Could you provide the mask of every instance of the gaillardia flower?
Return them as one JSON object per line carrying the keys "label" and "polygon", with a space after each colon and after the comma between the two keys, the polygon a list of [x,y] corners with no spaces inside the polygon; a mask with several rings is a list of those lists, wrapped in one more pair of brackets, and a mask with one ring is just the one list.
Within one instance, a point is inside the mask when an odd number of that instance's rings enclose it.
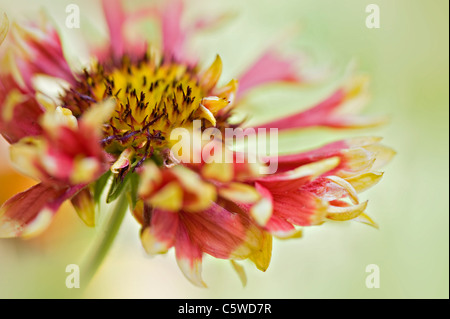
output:
{"label": "gaillardia flower", "polygon": [[[92,63],[78,70],[67,62],[58,33],[46,19],[39,23],[13,24],[10,29],[8,18],[4,14],[0,27],[1,58],[0,89],[0,132],[10,144],[10,160],[19,171],[39,181],[36,185],[8,200],[0,209],[0,237],[29,237],[44,231],[63,202],[69,199],[87,226],[95,226],[100,201],[115,202],[124,201],[142,227],[140,235],[144,249],[150,254],[162,254],[174,247],[179,267],[190,281],[199,286],[205,285],[201,277],[201,265],[203,254],[230,261],[242,277],[242,268],[236,261],[248,259],[264,272],[271,260],[272,238],[299,238],[303,227],[321,224],[328,220],[344,221],[355,220],[377,226],[365,212],[367,202],[360,202],[358,194],[377,183],[383,174],[378,170],[391,159],[395,152],[380,143],[380,138],[364,137],[342,140],[302,153],[264,157],[259,163],[251,162],[249,154],[236,151],[222,139],[215,139],[208,145],[203,141],[189,153],[173,151],[178,142],[170,137],[176,130],[185,129],[193,136],[215,129],[219,134],[235,128],[285,130],[319,126],[338,128],[366,127],[379,124],[380,120],[357,115],[356,111],[365,99],[366,87],[364,79],[353,77],[322,102],[308,110],[253,127],[231,120],[247,93],[256,87],[277,82],[304,83],[309,78],[295,69],[296,60],[283,58],[274,50],[267,51],[237,79],[232,79],[224,86],[218,86],[223,64],[218,54],[210,67],[201,67],[185,48],[186,41],[196,29],[209,27],[214,21],[198,21],[189,26],[181,26],[183,2],[175,1],[136,12],[125,12],[119,0],[101,1],[109,32],[108,46],[92,48]],[[124,27],[141,18],[155,19],[162,29],[162,44],[147,44],[145,40],[129,40]],[[37,82],[43,76],[56,81],[61,89],[54,95],[41,89]],[[277,170],[267,173],[268,163],[276,163]],[[225,154],[231,161],[220,160]],[[214,152],[204,150],[212,145]]]}

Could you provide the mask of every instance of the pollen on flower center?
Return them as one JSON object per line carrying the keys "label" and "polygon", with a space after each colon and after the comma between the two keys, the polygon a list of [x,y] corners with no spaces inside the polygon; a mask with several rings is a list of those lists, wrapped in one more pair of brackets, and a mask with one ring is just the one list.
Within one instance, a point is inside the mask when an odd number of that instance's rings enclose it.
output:
{"label": "pollen on flower center", "polygon": [[[64,107],[69,108],[76,117],[80,116],[94,104],[111,97],[116,100],[116,108],[109,120],[104,124],[102,145],[109,154],[120,154],[125,150],[133,149],[135,154],[142,158],[150,157],[154,150],[170,147],[169,137],[172,130],[176,128],[192,126],[192,120],[201,119],[204,127],[216,125],[215,113],[229,103],[228,99],[216,97],[211,104],[211,91],[218,79],[211,78],[211,68],[217,68],[217,63],[221,63],[219,58],[213,64],[210,69],[203,74],[199,74],[196,68],[173,62],[158,61],[147,54],[141,59],[133,63],[128,56],[124,56],[119,63],[96,64],[91,70],[85,70],[80,76],[76,86],[69,89],[62,98]],[[205,83],[205,76],[214,82]]]}

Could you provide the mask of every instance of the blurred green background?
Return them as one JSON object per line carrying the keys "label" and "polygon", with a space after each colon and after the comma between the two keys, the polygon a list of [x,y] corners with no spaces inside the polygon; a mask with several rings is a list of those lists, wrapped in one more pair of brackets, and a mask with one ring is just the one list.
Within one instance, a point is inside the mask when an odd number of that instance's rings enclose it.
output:
{"label": "blurred green background", "polygon": [[[353,60],[361,72],[370,76],[372,98],[365,112],[369,114],[388,114],[391,120],[389,124],[381,129],[343,131],[325,130],[310,130],[280,136],[280,151],[299,150],[348,136],[375,135],[384,137],[384,142],[399,153],[388,167],[381,183],[361,196],[369,201],[368,213],[381,225],[379,231],[358,223],[327,223],[320,227],[305,229],[304,239],[274,242],[272,263],[266,273],[260,273],[251,263],[244,262],[249,283],[243,288],[228,262],[205,257],[203,274],[209,288],[202,289],[192,286],[177,268],[173,253],[152,258],[145,255],[138,237],[139,228],[131,215],[127,216],[110,254],[84,296],[94,298],[449,298],[449,183],[448,179],[449,155],[449,103],[448,0],[388,0],[365,1],[357,0],[278,0],[224,1],[187,1],[187,17],[213,15],[225,11],[233,13],[233,18],[219,28],[203,32],[195,37],[191,43],[192,51],[201,53],[201,60],[208,64],[218,52],[224,61],[224,82],[236,76],[260,54],[262,49],[293,29],[300,31],[278,44],[280,52],[301,50],[309,56],[308,65],[325,65],[338,75]],[[65,265],[77,262],[94,237],[94,230],[85,228],[68,205],[58,216],[47,234],[32,240],[0,240],[0,297],[79,297],[76,293],[65,288]],[[39,8],[44,8],[59,26],[70,59],[83,58],[81,41],[86,36],[91,40],[103,38],[106,33],[99,5],[91,1],[0,0],[0,11],[6,11],[11,19],[35,18]],[[311,105],[329,92],[335,83],[330,80],[322,86],[297,89],[279,86],[255,91],[247,100],[246,110],[268,118],[289,113],[295,108]],[[32,183],[21,179],[9,171],[6,146],[2,145],[1,158],[1,201]],[[81,29],[68,29],[64,27],[66,4],[79,4],[81,11]],[[369,29],[365,27],[366,6],[372,2],[380,6],[380,29]],[[367,264],[376,264],[380,267],[381,285],[379,289],[368,289],[365,285]],[[156,40],[154,24],[144,22],[142,26]],[[147,1],[127,1],[127,7],[135,7]]]}

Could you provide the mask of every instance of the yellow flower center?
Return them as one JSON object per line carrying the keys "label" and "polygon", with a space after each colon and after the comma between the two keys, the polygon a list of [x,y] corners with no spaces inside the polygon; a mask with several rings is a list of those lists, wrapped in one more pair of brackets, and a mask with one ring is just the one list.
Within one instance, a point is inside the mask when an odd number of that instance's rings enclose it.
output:
{"label": "yellow flower center", "polygon": [[[202,128],[213,126],[217,124],[215,116],[222,108],[229,104],[226,94],[211,96],[214,87],[220,75],[221,67],[220,57],[216,59],[210,69],[203,73],[198,73],[197,68],[178,63],[160,61],[147,55],[140,60],[133,62],[125,55],[119,63],[98,64],[89,71],[85,71],[79,75],[80,80],[76,86],[68,90],[62,98],[64,107],[69,108],[76,117],[80,116],[90,107],[94,104],[111,97],[116,100],[116,108],[110,119],[104,124],[102,144],[107,152],[118,155],[127,150],[132,149],[134,154],[142,158],[151,156],[155,150],[160,150],[171,147],[170,134],[173,129],[182,127],[191,128],[193,120],[202,120]],[[225,123],[226,117],[221,117],[221,121]]]}

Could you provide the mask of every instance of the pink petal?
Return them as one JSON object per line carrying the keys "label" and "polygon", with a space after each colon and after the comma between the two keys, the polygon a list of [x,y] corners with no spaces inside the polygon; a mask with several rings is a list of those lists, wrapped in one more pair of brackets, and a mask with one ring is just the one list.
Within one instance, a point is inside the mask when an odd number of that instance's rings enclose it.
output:
{"label": "pink petal", "polygon": [[71,84],[75,84],[75,79],[67,61],[65,58],[60,38],[57,31],[47,22],[42,28],[32,25],[25,26],[22,30],[14,34],[14,43],[20,46],[25,46],[21,48],[27,51],[25,55],[21,55],[17,54],[15,57],[17,66],[28,89],[32,92],[34,91],[31,80],[35,74],[43,74],[62,79]]}
{"label": "pink petal", "polygon": [[316,224],[326,217],[326,206],[322,201],[322,200],[311,193],[303,190],[298,190],[298,191],[286,193],[273,193],[273,216],[283,219],[290,223],[301,226],[308,226]]}
{"label": "pink petal", "polygon": [[341,155],[341,151],[347,149],[351,147],[346,140],[343,140],[334,142],[313,150],[299,153],[295,154],[285,155],[280,155],[276,158],[270,159],[278,161],[278,172],[283,172],[288,171],[309,163],[316,162],[323,159]]}
{"label": "pink petal", "polygon": [[239,84],[238,95],[243,95],[249,90],[256,86],[268,83],[282,81],[297,82],[301,81],[299,77],[296,73],[294,66],[295,60],[282,58],[273,52],[272,51],[268,51],[261,57],[243,74],[239,80]]}
{"label": "pink petal", "polygon": [[[26,136],[34,136],[42,134],[42,128],[38,123],[38,119],[43,113],[43,109],[33,96],[27,94],[19,88],[10,75],[5,77],[0,77],[0,132],[9,143],[15,143],[22,138]],[[8,102],[8,98],[13,91],[21,94],[20,101],[14,103],[14,105],[7,105],[7,103],[11,103],[11,99]],[[4,109],[12,106],[13,110],[6,110]],[[10,111],[10,116],[6,115]]]}
{"label": "pink petal", "polygon": [[183,29],[181,25],[181,21],[183,10],[183,2],[179,0],[173,0],[168,3],[163,10],[161,14],[162,24],[163,46],[164,56],[169,59],[181,60],[183,58],[185,39],[186,41],[187,32]]}
{"label": "pink petal", "polygon": [[339,122],[334,119],[336,118],[330,118],[330,113],[338,107],[343,102],[345,95],[343,90],[338,90],[325,100],[312,108],[302,112],[295,114],[267,123],[258,126],[255,128],[275,128],[282,130],[315,126],[323,126],[346,127],[342,121],[342,126],[339,126]]}
{"label": "pink petal", "polygon": [[180,224],[177,230],[175,246],[175,251],[178,265],[181,270],[186,277],[188,279],[195,285],[202,287],[206,286],[202,279],[201,274],[202,257],[202,253],[201,249],[198,244],[191,240],[187,227],[181,223]]}
{"label": "pink petal", "polygon": [[155,209],[152,212],[150,226],[154,235],[156,240],[161,243],[168,249],[174,245],[179,223],[179,217],[177,213],[176,213]]}
{"label": "pink petal", "polygon": [[116,58],[120,58],[124,54],[125,42],[123,35],[123,26],[125,22],[126,17],[120,0],[102,0],[102,5],[108,27],[110,43],[112,55]]}
{"label": "pink petal", "polygon": [[210,208],[201,212],[194,213],[180,212],[180,220],[186,227],[189,233],[191,240],[199,246],[203,252],[207,253],[217,258],[228,259],[233,251],[238,247],[245,242],[247,228],[239,215],[231,212],[215,203],[214,202]]}

